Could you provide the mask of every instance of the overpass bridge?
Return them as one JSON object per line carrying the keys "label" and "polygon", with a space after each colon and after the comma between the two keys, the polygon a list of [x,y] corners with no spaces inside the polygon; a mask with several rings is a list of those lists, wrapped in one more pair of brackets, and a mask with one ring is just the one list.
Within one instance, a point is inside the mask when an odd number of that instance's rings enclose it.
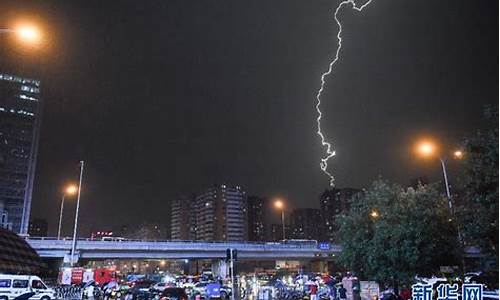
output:
{"label": "overpass bridge", "polygon": [[[319,243],[315,241],[255,242],[219,242],[197,241],[157,241],[135,240],[100,240],[78,239],[76,246],[75,258],[96,260],[105,259],[222,259],[226,257],[226,249],[233,248],[238,250],[238,259],[247,260],[324,259],[333,257],[341,251],[340,246],[326,243]],[[40,238],[30,237],[25,239],[42,258],[60,258],[69,257],[72,244],[72,239]]]}

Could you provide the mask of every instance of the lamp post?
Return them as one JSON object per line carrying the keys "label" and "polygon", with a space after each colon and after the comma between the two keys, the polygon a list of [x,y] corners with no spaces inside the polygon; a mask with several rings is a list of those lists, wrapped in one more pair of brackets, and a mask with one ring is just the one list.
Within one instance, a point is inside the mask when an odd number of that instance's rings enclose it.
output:
{"label": "lamp post", "polygon": [[285,225],[284,208],[284,204],[282,200],[278,199],[274,202],[274,206],[279,209],[281,210],[282,229],[282,235],[284,241],[286,239],[285,232]]}
{"label": "lamp post", "polygon": [[[452,218],[455,218],[455,213],[453,209],[452,200],[448,179],[445,160],[441,155],[439,158],[441,165],[444,179],[446,194],[450,211]],[[417,145],[416,149],[418,153],[426,157],[433,156],[437,153],[437,148],[435,144],[429,141],[423,141]],[[464,244],[459,223],[457,223],[457,235],[458,241],[463,249]],[[463,151],[457,150],[453,152],[453,157],[456,159],[462,159],[464,155]],[[465,260],[463,254],[461,262],[462,266],[462,271],[465,271]]]}
{"label": "lamp post", "polygon": [[[419,154],[425,157],[435,156],[437,152],[437,148],[436,144],[430,141],[423,141],[418,143],[416,149]],[[453,207],[452,204],[452,199],[450,191],[446,165],[445,159],[441,156],[438,156],[442,169],[444,181],[445,186],[446,196],[448,200],[448,204],[451,211]],[[463,156],[463,152],[457,149],[452,155],[457,159],[461,159]]]}
{"label": "lamp post", "polygon": [[439,157],[439,159],[441,163],[444,180],[446,192],[447,197],[450,210],[452,209],[451,195],[450,192],[449,186],[447,173],[446,168],[445,160],[441,157]]}
{"label": "lamp post", "polygon": [[57,239],[59,240],[61,235],[62,219],[64,204],[65,199],[66,195],[73,195],[77,192],[78,188],[74,185],[69,185],[64,191],[62,197],[60,209],[59,221],[58,228]]}
{"label": "lamp post", "polygon": [[71,266],[75,265],[74,264],[74,256],[76,245],[77,228],[78,224],[79,207],[80,203],[81,189],[83,173],[84,165],[84,161],[80,161],[80,171],[79,182],[77,198],[76,210],[74,223],[73,238],[71,252],[70,256],[71,262]]}

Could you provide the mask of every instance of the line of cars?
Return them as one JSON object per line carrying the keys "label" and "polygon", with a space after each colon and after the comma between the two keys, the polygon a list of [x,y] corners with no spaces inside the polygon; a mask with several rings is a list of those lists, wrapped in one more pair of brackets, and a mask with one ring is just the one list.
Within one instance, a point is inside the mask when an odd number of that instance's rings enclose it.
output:
{"label": "line of cars", "polygon": [[231,295],[231,288],[220,281],[216,281],[212,280],[195,282],[182,280],[161,282],[146,279],[143,279],[131,282],[122,282],[112,281],[100,287],[96,282],[89,282],[83,287],[82,294],[82,298],[87,299],[98,299],[102,298],[106,300],[120,299],[127,300],[174,300],[202,299],[228,299]]}

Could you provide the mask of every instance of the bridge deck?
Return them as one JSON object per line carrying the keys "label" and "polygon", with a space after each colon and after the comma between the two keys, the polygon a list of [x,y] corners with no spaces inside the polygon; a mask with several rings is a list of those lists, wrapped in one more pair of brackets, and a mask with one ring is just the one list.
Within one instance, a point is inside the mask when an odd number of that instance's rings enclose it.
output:
{"label": "bridge deck", "polygon": [[[80,258],[98,259],[115,258],[136,258],[169,259],[201,258],[220,259],[226,257],[226,249],[231,248],[237,249],[239,258],[246,259],[275,259],[310,258],[331,257],[342,250],[336,245],[328,245],[327,249],[319,249],[317,243],[312,242],[306,243],[294,242],[220,242],[190,241],[157,241],[123,240],[108,241],[81,239],[77,241],[77,253]],[[27,242],[43,257],[61,258],[70,253],[72,241],[67,239],[58,240],[53,238],[27,238]]]}

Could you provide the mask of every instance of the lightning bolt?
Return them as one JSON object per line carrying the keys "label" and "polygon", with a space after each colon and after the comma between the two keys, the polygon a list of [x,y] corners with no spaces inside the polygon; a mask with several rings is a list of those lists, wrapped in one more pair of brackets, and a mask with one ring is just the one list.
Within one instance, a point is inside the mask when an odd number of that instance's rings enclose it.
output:
{"label": "lightning bolt", "polygon": [[332,157],[336,155],[336,153],[333,149],[332,144],[327,141],[321,129],[321,120],[323,115],[320,109],[321,101],[321,96],[324,89],[325,83],[325,77],[331,74],[334,66],[339,59],[339,54],[342,47],[342,27],[341,23],[338,18],[338,14],[343,6],[351,4],[353,9],[360,12],[373,1],[369,0],[362,5],[358,7],[354,0],[343,0],[337,7],[334,14],[334,18],[339,28],[337,36],[337,48],[334,59],[330,62],[328,70],[322,74],[321,79],[321,85],[317,93],[316,97],[317,101],[316,108],[318,114],[317,121],[317,133],[320,137],[322,146],[326,148],[326,156],[321,159],[320,166],[321,170],[330,178],[329,182],[333,188],[335,179],[332,173],[327,170],[328,166],[328,160]]}

